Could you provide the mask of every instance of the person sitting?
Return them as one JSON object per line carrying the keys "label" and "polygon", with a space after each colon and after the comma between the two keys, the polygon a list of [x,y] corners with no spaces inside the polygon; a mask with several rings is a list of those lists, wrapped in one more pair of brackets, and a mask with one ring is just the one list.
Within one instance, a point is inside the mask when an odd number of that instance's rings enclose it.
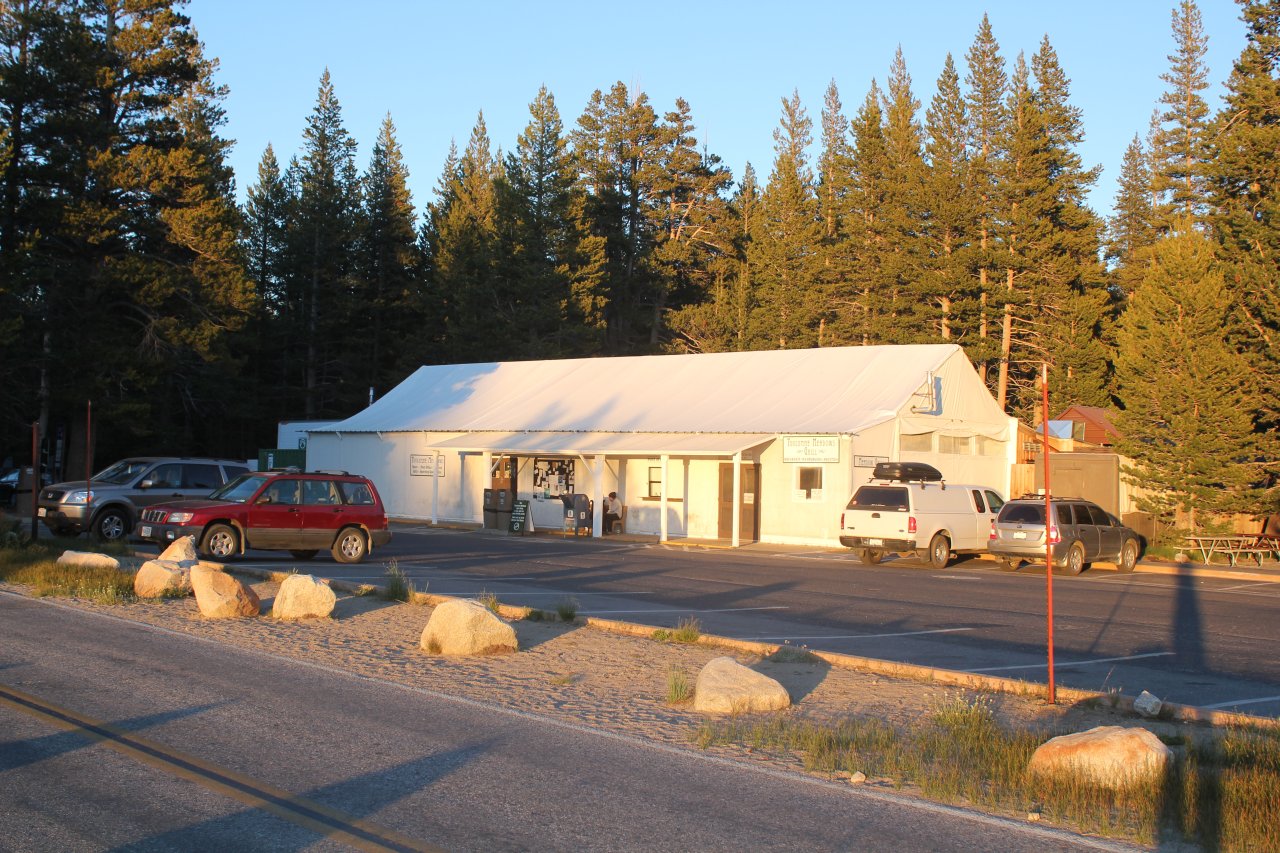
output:
{"label": "person sitting", "polygon": [[620,531],[621,529],[622,513],[623,509],[622,505],[615,492],[610,492],[604,500],[603,511],[604,509],[602,533],[606,535],[612,532],[614,522],[618,522]]}

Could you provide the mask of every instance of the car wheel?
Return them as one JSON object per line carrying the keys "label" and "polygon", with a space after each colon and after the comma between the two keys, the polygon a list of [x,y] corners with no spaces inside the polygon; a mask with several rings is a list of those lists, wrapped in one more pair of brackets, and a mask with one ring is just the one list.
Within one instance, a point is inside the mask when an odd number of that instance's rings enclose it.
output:
{"label": "car wheel", "polygon": [[1069,574],[1078,575],[1086,568],[1084,546],[1077,541],[1069,549],[1066,562],[1066,570]]}
{"label": "car wheel", "polygon": [[114,542],[123,539],[132,528],[126,512],[118,508],[109,508],[102,511],[95,520],[93,529],[97,539],[104,542]]}
{"label": "car wheel", "polygon": [[318,550],[301,549],[297,550],[291,549],[290,554],[295,558],[301,560],[309,560],[317,556]]}
{"label": "car wheel", "polygon": [[872,549],[864,549],[859,552],[859,558],[862,563],[870,565],[878,564],[882,560],[883,552]]}
{"label": "car wheel", "polygon": [[335,560],[342,563],[359,563],[367,553],[367,542],[364,533],[356,528],[346,528],[340,532],[332,548],[332,554]]}
{"label": "car wheel", "polygon": [[1009,558],[1000,558],[998,561],[1001,570],[1010,572],[1017,571],[1020,567],[1022,563],[1022,560]]}
{"label": "car wheel", "polygon": [[221,560],[226,560],[235,556],[239,551],[239,536],[234,528],[225,524],[216,524],[209,527],[202,540],[200,550],[206,556]]}
{"label": "car wheel", "polygon": [[1128,541],[1123,545],[1119,560],[1116,565],[1118,571],[1124,573],[1132,572],[1135,568],[1138,557],[1138,546],[1136,542],[1132,541]]}
{"label": "car wheel", "polygon": [[929,548],[929,562],[932,568],[938,570],[945,569],[951,559],[949,539],[941,532],[932,537]]}

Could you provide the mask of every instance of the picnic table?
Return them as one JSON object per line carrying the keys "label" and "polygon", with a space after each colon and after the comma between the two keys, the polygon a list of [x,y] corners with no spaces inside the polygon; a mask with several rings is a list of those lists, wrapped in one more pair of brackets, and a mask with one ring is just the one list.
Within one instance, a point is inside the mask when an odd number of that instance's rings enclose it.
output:
{"label": "picnic table", "polygon": [[1221,554],[1227,557],[1230,565],[1234,568],[1241,557],[1253,557],[1261,567],[1264,556],[1280,559],[1280,536],[1272,534],[1233,534],[1225,535],[1186,536],[1187,547],[1197,550],[1201,553],[1203,562],[1208,563],[1214,554]]}

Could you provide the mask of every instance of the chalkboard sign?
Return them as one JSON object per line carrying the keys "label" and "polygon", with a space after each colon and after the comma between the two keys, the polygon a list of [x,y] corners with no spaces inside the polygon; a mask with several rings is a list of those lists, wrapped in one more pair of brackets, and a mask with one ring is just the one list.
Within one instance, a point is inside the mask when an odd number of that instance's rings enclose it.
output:
{"label": "chalkboard sign", "polygon": [[522,535],[526,535],[527,529],[529,500],[514,500],[509,525],[509,532],[513,534]]}

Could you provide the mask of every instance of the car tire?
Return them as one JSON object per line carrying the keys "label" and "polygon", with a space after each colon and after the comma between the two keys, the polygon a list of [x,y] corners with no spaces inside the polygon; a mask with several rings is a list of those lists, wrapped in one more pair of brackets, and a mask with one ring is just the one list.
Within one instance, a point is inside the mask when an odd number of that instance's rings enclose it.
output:
{"label": "car tire", "polygon": [[1133,572],[1137,562],[1139,549],[1136,542],[1131,540],[1125,542],[1122,548],[1119,558],[1116,563],[1116,570],[1122,573],[1128,573]]}
{"label": "car tire", "polygon": [[1017,571],[1020,567],[1023,561],[1019,559],[1007,558],[999,558],[998,561],[1001,571],[1012,572]]}
{"label": "car tire", "polygon": [[1073,575],[1078,575],[1086,569],[1088,565],[1085,561],[1085,552],[1084,547],[1081,543],[1077,542],[1070,547],[1067,555],[1065,569],[1066,573]]}
{"label": "car tire", "polygon": [[122,541],[133,528],[127,512],[119,507],[109,507],[99,513],[93,522],[93,529],[95,537],[102,542],[111,542]]}
{"label": "car tire", "polygon": [[879,564],[883,556],[883,552],[873,549],[862,549],[858,555],[861,562],[865,564],[872,565]]}
{"label": "car tire", "polygon": [[239,535],[233,527],[225,524],[214,524],[207,529],[201,541],[200,550],[203,555],[218,560],[228,560],[237,555],[240,549]]}
{"label": "car tire", "polygon": [[945,534],[939,533],[934,535],[930,541],[928,556],[930,566],[936,570],[944,570],[951,561],[950,541]]}
{"label": "car tire", "polygon": [[359,528],[349,527],[340,531],[332,547],[331,552],[335,560],[342,563],[358,563],[365,557],[368,552],[367,540],[365,534]]}
{"label": "car tire", "polygon": [[308,549],[292,549],[288,552],[296,559],[301,560],[311,560],[318,554],[318,550]]}

